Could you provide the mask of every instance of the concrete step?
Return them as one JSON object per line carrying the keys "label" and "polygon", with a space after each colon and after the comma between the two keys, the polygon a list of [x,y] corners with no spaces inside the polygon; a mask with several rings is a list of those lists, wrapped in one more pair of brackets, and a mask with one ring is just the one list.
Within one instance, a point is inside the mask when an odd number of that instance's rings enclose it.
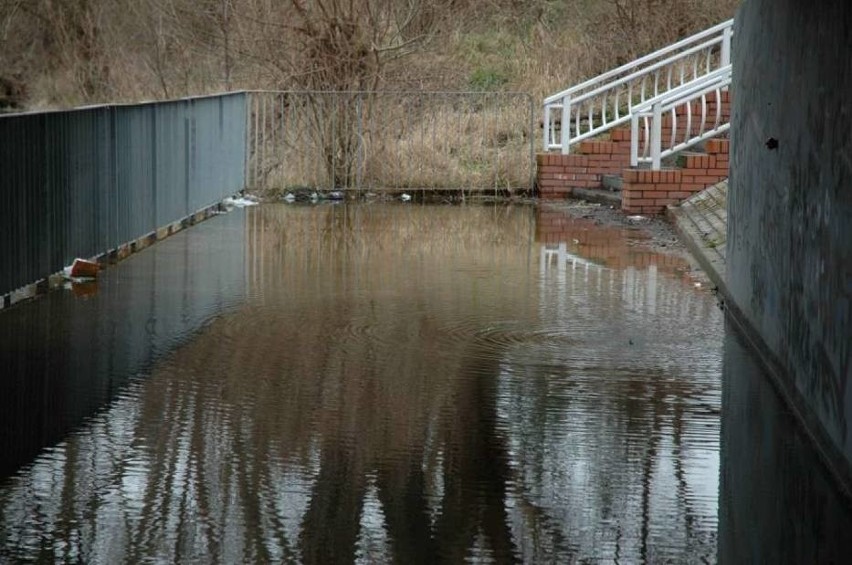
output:
{"label": "concrete step", "polygon": [[602,184],[605,189],[612,191],[622,191],[623,181],[621,175],[606,175],[602,175]]}
{"label": "concrete step", "polygon": [[621,207],[621,195],[620,191],[616,192],[605,189],[579,188],[574,188],[572,191],[572,197],[592,202],[596,202],[602,204],[607,204],[619,208]]}

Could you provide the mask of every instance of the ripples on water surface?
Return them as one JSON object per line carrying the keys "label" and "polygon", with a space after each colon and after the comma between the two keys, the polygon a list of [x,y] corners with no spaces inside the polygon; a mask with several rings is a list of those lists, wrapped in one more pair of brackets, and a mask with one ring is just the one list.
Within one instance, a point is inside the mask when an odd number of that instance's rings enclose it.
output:
{"label": "ripples on water surface", "polygon": [[12,344],[1,361],[14,368],[4,390],[15,407],[3,420],[9,477],[2,485],[1,558],[109,562],[127,561],[326,562],[547,561],[712,561],[716,559],[723,326],[713,297],[684,278],[682,261],[633,247],[624,232],[529,207],[450,207],[377,204],[309,207],[267,205],[219,217],[171,238],[103,273],[97,294],[83,298],[62,292],[2,314],[4,338]]}

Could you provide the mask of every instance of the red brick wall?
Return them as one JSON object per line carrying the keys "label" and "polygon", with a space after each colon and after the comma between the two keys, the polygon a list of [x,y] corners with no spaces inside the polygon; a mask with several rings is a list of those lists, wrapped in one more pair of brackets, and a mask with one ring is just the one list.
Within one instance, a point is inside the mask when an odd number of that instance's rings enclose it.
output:
{"label": "red brick wall", "polygon": [[641,214],[659,214],[664,212],[666,206],[676,204],[695,193],[728,177],[729,159],[729,141],[725,139],[712,139],[705,143],[706,154],[685,156],[685,167],[658,171],[638,169],[625,169],[622,174],[623,179],[622,196],[622,210],[628,213]]}
{"label": "red brick wall", "polygon": [[[603,175],[621,175],[629,165],[630,145],[630,127],[621,127],[612,130],[608,141],[583,141],[573,147],[571,156],[552,153],[539,154],[537,159],[539,195],[544,199],[564,198],[570,195],[573,188],[601,188]],[[630,182],[634,187],[630,196],[631,206],[625,210],[636,213],[659,213],[665,208],[663,201],[678,201],[707,186],[727,177],[728,160],[727,141],[723,150],[713,145],[717,139],[707,142],[709,156],[687,157],[686,167],[677,178],[670,175],[643,177],[641,181],[635,175]],[[677,109],[677,123],[678,135],[682,137],[687,128],[687,113],[693,114],[689,130],[696,134],[701,126],[701,105],[692,103],[688,109],[685,105]],[[730,92],[722,92],[720,99],[722,121],[728,121],[730,116]],[[709,93],[705,129],[708,123],[714,122],[717,105],[714,93]],[[664,130],[671,127],[671,116],[667,113],[663,119]],[[645,192],[654,193],[666,192],[665,196],[655,195],[646,197],[640,194]],[[674,185],[678,188],[651,186],[650,185]]]}
{"label": "red brick wall", "polygon": [[574,154],[568,155],[553,153],[538,154],[537,158],[539,194],[544,199],[564,198],[570,195],[573,188],[601,188],[603,175],[618,175],[630,163],[630,130],[625,128],[612,130],[610,141],[584,141],[579,143]]}

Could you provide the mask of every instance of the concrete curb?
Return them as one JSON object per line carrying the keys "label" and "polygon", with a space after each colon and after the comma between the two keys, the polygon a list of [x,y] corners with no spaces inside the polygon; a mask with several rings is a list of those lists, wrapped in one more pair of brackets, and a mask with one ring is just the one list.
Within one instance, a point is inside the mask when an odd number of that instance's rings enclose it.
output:
{"label": "concrete curb", "polygon": [[[100,264],[102,268],[120,261],[135,253],[188,227],[194,225],[222,212],[223,208],[222,202],[216,202],[178,220],[93,257],[87,258]],[[0,296],[0,311],[11,307],[19,303],[33,299],[55,289],[62,287],[67,281],[61,272],[50,274],[46,277],[4,295]]]}

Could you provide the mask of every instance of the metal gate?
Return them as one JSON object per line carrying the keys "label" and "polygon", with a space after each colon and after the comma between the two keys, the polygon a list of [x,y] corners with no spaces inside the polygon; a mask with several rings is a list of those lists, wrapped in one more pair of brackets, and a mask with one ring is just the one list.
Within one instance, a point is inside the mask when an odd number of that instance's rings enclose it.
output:
{"label": "metal gate", "polygon": [[534,179],[534,105],[531,97],[524,93],[462,92],[285,92],[255,91],[250,93],[248,119],[247,188],[260,191],[285,191],[302,188],[323,190],[452,189],[474,192],[512,192],[532,189]]}

